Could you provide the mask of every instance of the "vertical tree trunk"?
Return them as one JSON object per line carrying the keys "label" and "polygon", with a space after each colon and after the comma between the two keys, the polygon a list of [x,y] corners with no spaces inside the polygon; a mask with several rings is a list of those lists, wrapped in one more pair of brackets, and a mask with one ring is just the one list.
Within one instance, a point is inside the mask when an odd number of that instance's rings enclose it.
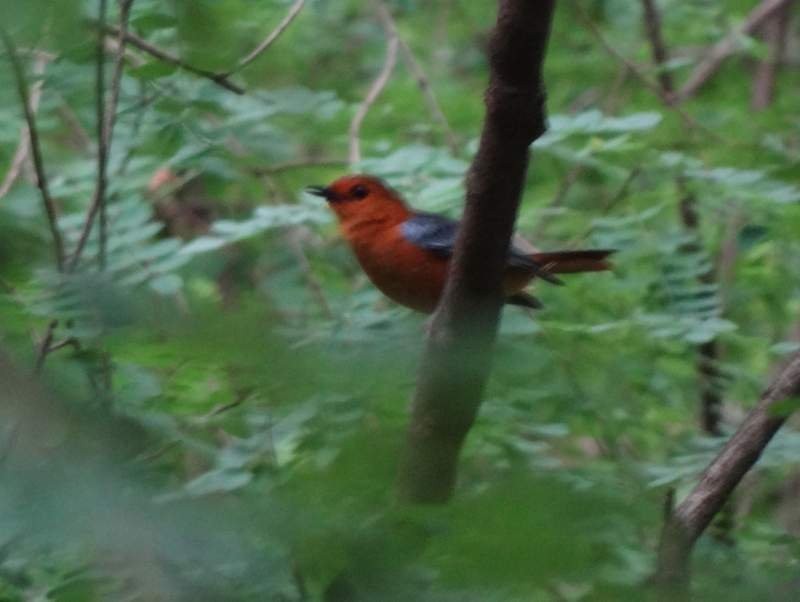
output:
{"label": "vertical tree trunk", "polygon": [[405,450],[398,477],[398,494],[401,500],[413,502],[443,502],[451,497],[455,484],[458,459],[462,445],[478,411],[484,386],[489,375],[492,351],[502,302],[502,275],[524,183],[530,144],[545,131],[544,88],[542,81],[542,66],[556,0],[500,0],[496,25],[489,44],[490,80],[485,99],[486,115],[478,151],[467,177],[466,206],[443,298],[434,317],[420,367]]}

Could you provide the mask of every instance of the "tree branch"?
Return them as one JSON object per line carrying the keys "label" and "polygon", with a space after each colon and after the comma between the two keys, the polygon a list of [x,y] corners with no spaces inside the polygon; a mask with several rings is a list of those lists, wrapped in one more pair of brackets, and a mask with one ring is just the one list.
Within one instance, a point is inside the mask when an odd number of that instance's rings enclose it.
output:
{"label": "tree branch", "polygon": [[800,354],[797,354],[765,390],[759,401],[719,454],[706,469],[698,483],[686,498],[669,516],[663,528],[658,555],[655,583],[664,588],[685,592],[688,588],[689,570],[689,560],[693,545],[727,501],[734,489],[748,471],[756,462],[774,435],[787,419],[787,415],[775,412],[779,403],[800,394]]}
{"label": "tree branch", "polygon": [[36,180],[45,210],[53,244],[57,268],[61,271],[64,267],[64,249],[62,237],[57,224],[57,211],[55,202],[50,193],[35,117],[29,94],[29,88],[20,59],[13,41],[5,29],[0,27],[0,35],[11,65],[14,76],[28,131]]}
{"label": "tree branch", "polygon": [[477,413],[486,381],[502,303],[502,275],[526,174],[530,144],[545,131],[544,87],[542,81],[542,66],[556,0],[500,0],[496,25],[489,44],[490,81],[486,94],[486,115],[478,151],[467,177],[466,205],[443,297],[433,319],[420,367],[405,449],[398,477],[398,496],[410,502],[433,503],[446,501],[453,493],[460,450]]}
{"label": "tree branch", "polygon": [[271,33],[253,50],[240,60],[234,69],[222,75],[226,77],[244,68],[255,60],[272,45],[289,26],[298,15],[304,6],[305,0],[296,0],[289,9],[285,17]]}
{"label": "tree branch", "polygon": [[74,252],[69,265],[70,270],[76,269],[90,235],[96,215],[99,213],[99,246],[98,259],[100,268],[104,270],[106,259],[107,224],[106,208],[107,166],[113,136],[125,57],[128,21],[133,0],[121,0],[120,5],[118,36],[110,94],[107,101],[105,97],[105,0],[100,0],[100,13],[96,62],[96,91],[97,163],[97,180],[93,197]]}
{"label": "tree branch", "polygon": [[653,81],[634,63],[614,47],[605,37],[582,8],[577,1],[573,3],[577,16],[606,51],[610,55],[627,67],[632,74],[647,88],[653,92],[664,105],[678,114],[688,129],[700,130],[719,140],[720,136],[697,121],[690,115],[676,104],[674,95],[668,94],[664,91],[659,83]]}
{"label": "tree branch", "polygon": [[720,41],[711,47],[704,57],[697,65],[677,94],[677,100],[682,101],[691,97],[710,80],[724,62],[735,50],[739,39],[743,36],[750,35],[777,11],[792,0],[763,0],[760,4],[754,8],[741,25]]}
{"label": "tree branch", "polygon": [[771,104],[774,96],[776,76],[786,49],[787,36],[791,14],[792,3],[788,2],[774,13],[773,17],[764,24],[762,33],[764,40],[769,44],[769,55],[759,62],[753,79],[753,86],[751,100],[751,106],[757,110],[763,110]]}
{"label": "tree branch", "polygon": [[669,55],[663,39],[661,25],[661,16],[654,0],[642,0],[644,19],[645,32],[650,46],[654,64],[658,70],[658,80],[664,95],[671,103],[674,91],[674,86],[671,75],[666,69],[666,65],[669,60]]}
{"label": "tree branch", "polygon": [[[718,340],[715,338],[696,346],[697,356],[696,366],[700,392],[700,425],[704,433],[710,436],[718,436],[722,434],[720,423],[721,419],[721,407],[722,401],[716,382],[719,378],[717,364],[719,360],[720,348]],[[681,195],[679,206],[679,214],[682,225],[687,232],[693,236],[693,240],[682,246],[682,251],[686,253],[698,253],[701,249],[700,217],[697,208],[697,199],[691,191],[686,190],[684,183],[679,179],[678,184]],[[698,283],[705,285],[717,284],[713,267],[697,277]]]}
{"label": "tree branch", "polygon": [[38,376],[42,370],[47,357],[51,351],[51,347],[58,322],[57,320],[50,321],[42,338],[38,346],[34,367],[34,374]]}
{"label": "tree branch", "polygon": [[[0,198],[4,197],[11,189],[19,177],[30,153],[30,134],[27,123],[20,128],[20,138],[9,168],[0,186]],[[43,84],[43,80],[39,80],[30,87],[29,98],[32,116],[36,115],[40,101]],[[37,53],[32,72],[37,76],[42,76],[46,66],[51,57],[43,53]]]}
{"label": "tree branch", "polygon": [[396,63],[399,41],[395,33],[387,31],[387,39],[385,60],[381,70],[371,85],[365,98],[351,121],[349,129],[349,147],[348,160],[351,166],[359,163],[361,159],[360,142],[359,135],[362,124],[371,107],[380,95],[387,83],[394,69]]}
{"label": "tree branch", "polygon": [[[721,436],[720,424],[722,400],[715,383],[718,378],[717,364],[719,356],[719,341],[715,338],[696,346],[697,360],[696,365],[700,391],[700,413],[702,431],[711,436]],[[650,46],[654,64],[659,70],[659,81],[662,96],[665,102],[673,103],[675,99],[673,82],[669,73],[663,69],[669,58],[669,55],[661,33],[661,18],[654,0],[642,0],[645,29]],[[697,209],[697,200],[691,192],[684,190],[683,184],[679,181],[682,196],[679,206],[679,215],[684,228],[696,239],[683,247],[683,251],[690,253],[700,251],[700,218]],[[715,284],[713,269],[697,278],[701,284]]]}
{"label": "tree branch", "polygon": [[[240,95],[245,94],[244,88],[230,81],[227,75],[196,67],[189,64],[183,60],[152,44],[130,32],[126,32],[124,36],[125,42],[138,49],[161,61],[172,65],[203,78],[208,79],[218,85],[230,91]],[[119,28],[113,26],[107,25],[101,29],[108,35],[118,38],[120,34]]]}
{"label": "tree branch", "polygon": [[[84,231],[87,237],[79,239],[84,242],[88,239],[94,217],[94,207],[99,211],[99,228],[98,263],[101,270],[105,268],[106,256],[107,220],[106,201],[108,146],[109,141],[106,130],[107,120],[105,93],[105,34],[98,30],[96,44],[96,68],[95,91],[97,151],[97,177],[93,203],[88,214]],[[100,11],[99,20],[101,27],[105,25],[107,18],[107,0],[99,0]],[[83,248],[80,244],[73,259],[73,268],[77,263]],[[118,51],[120,55],[120,63],[125,53],[121,41]]]}
{"label": "tree branch", "polygon": [[434,93],[429,79],[408,45],[400,36],[395,21],[385,3],[381,0],[376,0],[378,12],[387,34],[396,36],[399,42],[399,49],[408,69],[414,78],[427,103],[433,118],[438,121],[444,133],[447,144],[452,153],[456,154],[460,149],[460,145],[438,100]]}

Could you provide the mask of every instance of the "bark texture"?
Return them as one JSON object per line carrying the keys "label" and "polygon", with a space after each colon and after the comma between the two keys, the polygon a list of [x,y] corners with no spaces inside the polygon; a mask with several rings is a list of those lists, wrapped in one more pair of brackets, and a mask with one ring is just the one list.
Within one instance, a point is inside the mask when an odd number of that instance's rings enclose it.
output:
{"label": "bark texture", "polygon": [[401,500],[422,503],[444,502],[451,497],[455,484],[458,459],[461,447],[477,413],[490,368],[492,351],[502,304],[502,274],[524,183],[531,143],[545,131],[544,88],[542,80],[542,66],[555,4],[555,0],[500,0],[496,25],[489,43],[490,82],[485,96],[486,114],[479,147],[467,177],[466,205],[444,294],[433,320],[420,366],[405,450],[398,478],[398,494]]}
{"label": "bark texture", "polygon": [[723,506],[737,485],[758,459],[774,435],[787,419],[787,414],[775,412],[779,403],[800,394],[800,353],[778,375],[764,392],[759,401],[718,455],[707,468],[690,494],[669,515],[664,526],[659,549],[655,582],[672,596],[676,594],[684,596],[688,595],[689,573],[689,560],[693,545]]}

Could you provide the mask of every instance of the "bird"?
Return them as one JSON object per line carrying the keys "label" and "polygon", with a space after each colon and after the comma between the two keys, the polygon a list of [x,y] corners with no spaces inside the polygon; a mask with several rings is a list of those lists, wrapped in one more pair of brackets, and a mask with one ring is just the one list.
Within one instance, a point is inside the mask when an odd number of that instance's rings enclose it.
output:
{"label": "bird", "polygon": [[[326,186],[320,185],[308,186],[305,192],[324,198],[338,219],[341,233],[353,251],[361,267],[375,287],[396,303],[424,313],[433,313],[445,288],[449,262],[453,254],[459,222],[441,215],[413,210],[399,194],[381,179],[370,175],[355,174],[341,177]],[[564,284],[555,274],[601,271],[612,269],[608,257],[615,251],[611,249],[571,250],[551,252],[541,252],[516,234],[509,249],[504,278],[505,303],[535,309],[543,307],[538,299],[523,289],[536,277],[553,284]]]}

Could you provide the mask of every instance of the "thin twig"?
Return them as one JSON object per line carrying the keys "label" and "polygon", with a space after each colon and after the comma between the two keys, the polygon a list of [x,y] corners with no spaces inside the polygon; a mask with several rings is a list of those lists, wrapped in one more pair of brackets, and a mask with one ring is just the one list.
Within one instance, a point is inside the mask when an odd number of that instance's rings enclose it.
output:
{"label": "thin twig", "polygon": [[[629,195],[631,185],[642,172],[642,168],[636,165],[628,174],[614,195],[606,202],[602,206],[599,212],[599,216],[606,216],[615,206]],[[582,234],[570,241],[569,246],[574,246],[576,247],[590,235],[594,227],[590,225]]]}
{"label": "thin twig", "polygon": [[43,369],[46,358],[50,352],[55,330],[58,325],[58,320],[52,320],[48,325],[44,335],[41,340],[38,350],[34,368],[34,374],[39,375]]}
{"label": "thin twig", "polygon": [[422,93],[435,120],[438,121],[443,130],[448,146],[453,154],[459,153],[460,144],[432,88],[430,80],[408,45],[399,34],[396,23],[389,9],[382,0],[375,0],[377,10],[382,23],[387,34],[397,37],[402,57]]}
{"label": "thin twig", "polygon": [[276,41],[289,26],[298,15],[304,6],[305,0],[296,0],[290,8],[284,18],[270,34],[254,49],[238,62],[234,69],[223,74],[226,77],[242,69],[254,61]]}
{"label": "thin twig", "polygon": [[21,63],[13,41],[5,29],[0,28],[0,36],[12,67],[28,130],[37,186],[40,192],[46,215],[53,243],[55,259],[60,272],[64,267],[64,249],[62,237],[58,228],[56,204],[50,194],[35,117],[29,96],[29,89]]}
{"label": "thin twig", "polygon": [[[87,237],[91,231],[94,216],[92,208],[96,206],[99,212],[98,257],[99,269],[104,271],[106,260],[107,221],[106,200],[108,151],[109,147],[109,137],[106,132],[107,118],[105,92],[105,34],[101,31],[97,31],[95,66],[96,64],[95,95],[97,152],[97,178],[94,199],[88,215],[85,229]],[[106,24],[107,0],[99,0],[99,20],[101,27]],[[82,249],[79,245],[73,261],[77,265]],[[124,50],[120,44],[120,54],[124,54]]]}
{"label": "thin twig", "polygon": [[206,414],[201,417],[201,421],[206,421],[241,405],[249,398],[248,394],[239,392],[233,400],[227,403],[218,405],[213,408]]}
{"label": "thin twig", "polygon": [[107,165],[112,141],[124,65],[127,27],[131,6],[134,0],[121,0],[117,45],[114,61],[114,67],[109,98],[106,100],[105,79],[105,12],[106,0],[100,0],[100,11],[96,63],[96,106],[97,150],[97,180],[94,194],[81,231],[76,248],[70,262],[70,271],[76,268],[89,238],[96,215],[99,213],[99,238],[98,261],[101,270],[105,268],[107,235],[106,195],[107,185]]}
{"label": "thin twig", "polygon": [[[30,138],[29,129],[26,122],[20,129],[20,137],[18,145],[8,171],[0,186],[0,198],[4,197],[11,189],[19,177],[29,155],[30,149]],[[35,116],[40,102],[42,89],[44,80],[40,79],[31,86],[29,100],[32,114]],[[33,68],[34,75],[41,77],[50,58],[50,56],[43,53],[37,53]]]}
{"label": "thin twig", "polygon": [[[30,138],[27,126],[23,125],[20,132],[20,138],[15,152],[6,174],[0,186],[0,198],[4,197],[13,187],[22,172],[28,157],[30,148]],[[33,107],[34,113],[37,107]],[[32,100],[34,98],[32,93]]]}
{"label": "thin twig", "polygon": [[791,0],[764,0],[754,8],[741,25],[721,40],[712,46],[695,68],[677,94],[677,99],[683,101],[694,95],[718,70],[723,63],[735,50],[740,39],[754,32],[757,28]]}
{"label": "thin twig", "polygon": [[607,53],[625,65],[636,78],[647,88],[657,96],[665,106],[678,114],[687,127],[702,131],[718,140],[722,139],[719,135],[701,124],[685,111],[675,104],[673,96],[666,94],[658,83],[651,80],[639,67],[610,44],[606,38],[580,6],[578,2],[573,2],[578,17]]}
{"label": "thin twig", "polygon": [[657,77],[662,89],[663,94],[671,101],[673,100],[674,86],[671,73],[665,69],[670,57],[663,39],[661,24],[661,17],[657,6],[655,0],[642,0],[644,18],[645,32],[650,45],[654,63],[658,71]]}
{"label": "thin twig", "polygon": [[105,118],[104,133],[107,150],[111,148],[118,107],[121,87],[121,83],[125,59],[126,36],[128,32],[128,25],[130,13],[134,0],[120,0],[119,17],[119,27],[120,33],[117,40],[118,48],[115,57],[114,67],[110,92],[111,96],[108,102],[108,107]]}
{"label": "thin twig", "polygon": [[387,31],[386,53],[384,63],[378,75],[371,85],[365,98],[351,121],[349,129],[349,146],[348,161],[351,166],[361,162],[360,141],[359,137],[361,126],[371,107],[380,95],[387,83],[393,71],[396,64],[399,42],[398,37],[392,33]]}
{"label": "thin twig", "polygon": [[80,351],[81,345],[76,338],[72,337],[67,338],[57,343],[51,343],[48,349],[48,353],[52,353],[55,351],[59,351],[68,347],[72,347],[76,351]]}
{"label": "thin twig", "polygon": [[[193,66],[183,60],[152,44],[130,32],[127,32],[124,37],[125,41],[129,44],[159,60],[209,80],[222,87],[230,91],[240,95],[246,94],[244,88],[230,81],[225,73],[222,74]],[[107,24],[103,29],[107,34],[115,37],[119,37],[120,32],[119,28]]]}

